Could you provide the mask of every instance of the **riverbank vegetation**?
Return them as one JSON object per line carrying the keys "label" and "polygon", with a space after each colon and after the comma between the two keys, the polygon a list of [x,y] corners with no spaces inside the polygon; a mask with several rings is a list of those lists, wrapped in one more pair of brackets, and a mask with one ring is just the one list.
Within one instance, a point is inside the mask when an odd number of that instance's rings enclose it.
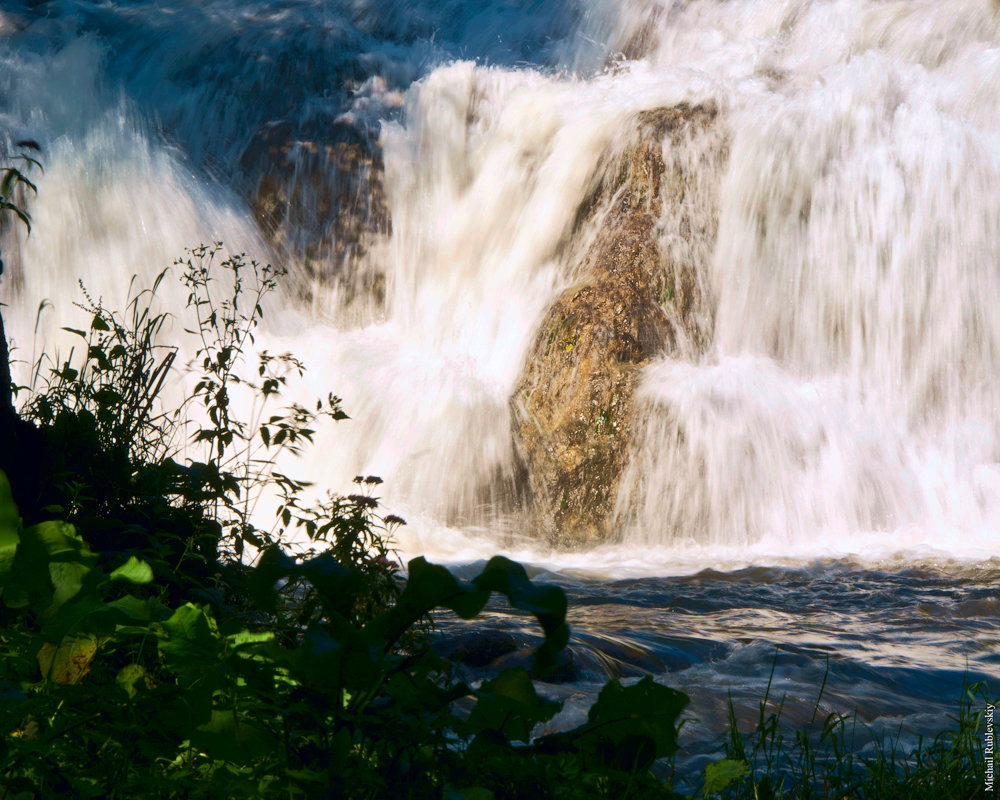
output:
{"label": "riverbank vegetation", "polygon": [[[318,425],[346,417],[333,394],[306,406],[282,403],[287,382],[306,368],[293,355],[256,352],[254,334],[280,273],[215,247],[196,248],[148,288],[134,290],[121,313],[84,293],[80,304],[90,324],[68,332],[79,341],[71,353],[44,357],[30,368],[30,386],[17,387],[18,414],[5,416],[0,498],[0,795],[5,800],[36,798],[533,798],[776,797],[965,798],[985,796],[981,697],[970,689],[948,731],[912,752],[885,743],[864,755],[851,749],[849,720],[832,715],[789,737],[770,699],[762,700],[758,724],[747,734],[733,715],[728,738],[694,775],[674,774],[688,698],[653,678],[606,684],[580,726],[540,733],[560,708],[538,691],[569,639],[564,592],[532,581],[522,566],[498,556],[469,582],[419,557],[402,569],[392,550],[392,534],[404,521],[380,510],[375,476],[360,476],[354,493],[310,502],[304,481],[278,470],[279,458],[308,446]],[[494,594],[536,621],[544,637],[530,664],[471,685],[434,649],[429,633],[436,611],[473,619]],[[168,316],[155,310],[156,290],[178,276],[186,288],[192,345],[185,351],[160,342]],[[277,503],[274,527],[264,527],[257,503]],[[180,402],[165,403],[166,391],[190,386]]]}

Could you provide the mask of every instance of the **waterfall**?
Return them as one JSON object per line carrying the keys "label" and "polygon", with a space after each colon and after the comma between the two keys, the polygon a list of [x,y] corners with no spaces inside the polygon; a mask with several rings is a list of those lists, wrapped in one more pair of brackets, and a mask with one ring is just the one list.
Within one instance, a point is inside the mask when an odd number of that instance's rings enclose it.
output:
{"label": "waterfall", "polygon": [[[722,182],[718,239],[711,267],[717,307],[713,355],[700,365],[665,361],[648,369],[643,386],[645,416],[631,481],[620,499],[631,542],[807,552],[908,549],[997,550],[997,376],[1000,318],[997,314],[998,187],[998,97],[981,82],[997,72],[998,11],[987,4],[955,3],[942,18],[920,3],[877,7],[838,3],[842,16],[821,4],[801,5],[782,21],[781,47],[762,56],[761,94],[733,100],[730,167]],[[817,40],[831,44],[823,56],[809,56]]]}
{"label": "waterfall", "polygon": [[[46,170],[30,203],[33,231],[4,234],[6,325],[26,359],[40,302],[48,300],[39,335],[57,343],[59,326],[71,324],[78,278],[111,305],[123,297],[134,273],[145,284],[188,248],[210,241],[288,266],[292,275],[259,344],[293,351],[310,365],[300,395],[339,394],[351,418],[326,431],[295,471],[333,491],[345,491],[356,473],[382,476],[388,505],[411,520],[400,542],[406,553],[467,560],[500,550],[537,560],[669,570],[677,563],[714,564],[847,554],[976,557],[1000,548],[1000,93],[1000,8],[990,0],[882,3],[871,0],[578,0],[468,3],[461,0],[200,0],[178,7],[164,0],[104,4],[54,0],[34,9],[0,12],[0,125],[9,137],[39,140]],[[601,203],[638,113],[685,104],[710,104],[719,111],[711,142],[662,143],[663,164],[691,176],[654,225],[667,285],[678,263],[694,273],[705,301],[702,342],[675,345],[642,367],[607,545],[596,554],[550,554],[531,523],[510,403],[539,326],[556,298],[580,283],[586,255],[603,234]],[[165,304],[183,306],[179,286]]]}

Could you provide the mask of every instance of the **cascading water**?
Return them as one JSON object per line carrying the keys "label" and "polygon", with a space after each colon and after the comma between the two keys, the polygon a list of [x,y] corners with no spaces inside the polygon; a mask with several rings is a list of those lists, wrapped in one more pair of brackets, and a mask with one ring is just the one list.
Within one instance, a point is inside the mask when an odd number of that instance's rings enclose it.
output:
{"label": "cascading water", "polygon": [[[920,3],[872,8],[857,4],[834,7],[819,5],[789,6],[771,46],[756,54],[758,91],[731,99],[729,122],[733,135],[728,173],[724,180],[712,278],[717,302],[714,357],[704,365],[665,363],[649,368],[643,390],[648,412],[631,483],[642,487],[631,522],[633,542],[764,548],[775,554],[927,548],[988,556],[997,552],[997,360],[1000,325],[995,264],[1000,232],[995,188],[998,184],[997,95],[982,81],[995,72],[999,16],[989,4],[958,4],[941,18]],[[750,33],[759,19],[730,6],[715,21]],[[820,40],[829,48],[816,59],[803,50]]]}
{"label": "cascading water", "polygon": [[[814,654],[842,650],[850,665],[830,683],[844,697],[877,696],[871,716],[903,714],[893,683],[901,647],[927,677],[909,686],[911,709],[939,699],[965,667],[988,672],[998,621],[995,596],[1000,542],[1000,100],[1000,8],[989,0],[875,3],[870,0],[450,2],[383,0],[203,0],[191,3],[51,1],[0,7],[0,124],[10,140],[36,138],[47,169],[31,202],[32,234],[6,232],[5,321],[26,358],[42,299],[42,339],[71,322],[78,278],[111,305],[124,296],[133,273],[146,285],[188,247],[210,241],[288,266],[292,275],[259,343],[296,352],[312,369],[298,389],[304,397],[338,393],[352,419],[327,431],[295,471],[338,492],[358,473],[383,476],[389,506],[409,519],[399,544],[404,552],[465,563],[502,550],[548,568],[588,605],[576,627],[642,643],[679,672],[670,678],[694,693],[723,679],[752,698],[777,646],[783,673],[802,694],[816,681]],[[642,370],[608,544],[595,551],[552,553],[531,525],[512,425],[511,399],[546,309],[581,278],[580,264],[602,232],[598,198],[640,113],[685,103],[719,109],[710,139],[662,145],[664,164],[696,177],[655,223],[664,264],[689,264],[705,301],[698,343],[681,341]],[[901,633],[894,623],[920,608],[937,621]],[[836,634],[849,629],[865,646],[843,644]],[[872,585],[883,594],[875,610],[865,600]],[[948,627],[951,612],[978,623]],[[963,647],[933,644],[961,634]],[[179,286],[166,304],[183,306]]]}

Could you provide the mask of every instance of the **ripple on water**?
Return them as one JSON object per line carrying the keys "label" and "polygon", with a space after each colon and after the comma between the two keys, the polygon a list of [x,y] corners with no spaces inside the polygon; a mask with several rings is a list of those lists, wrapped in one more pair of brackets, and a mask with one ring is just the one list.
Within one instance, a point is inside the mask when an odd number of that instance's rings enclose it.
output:
{"label": "ripple on water", "polygon": [[[760,701],[768,691],[774,704],[783,703],[783,716],[790,725],[806,725],[815,713],[850,714],[874,732],[902,729],[904,738],[936,734],[947,726],[947,715],[954,714],[965,682],[987,681],[994,695],[1000,688],[996,675],[1000,656],[1000,569],[966,568],[878,570],[838,561],[793,568],[754,567],[728,572],[706,569],[692,576],[601,581],[558,576],[570,600],[571,645],[578,667],[575,679],[558,691],[571,702],[564,719],[572,719],[610,676],[629,678],[645,671],[692,696],[691,722],[684,730],[691,753],[717,746],[726,723],[730,696],[740,720],[756,721]],[[526,647],[540,640],[530,621],[493,603],[488,618],[472,624],[480,630],[518,627]],[[458,630],[456,620],[443,620],[440,628],[445,637]],[[536,580],[554,577],[552,572],[536,572]]]}

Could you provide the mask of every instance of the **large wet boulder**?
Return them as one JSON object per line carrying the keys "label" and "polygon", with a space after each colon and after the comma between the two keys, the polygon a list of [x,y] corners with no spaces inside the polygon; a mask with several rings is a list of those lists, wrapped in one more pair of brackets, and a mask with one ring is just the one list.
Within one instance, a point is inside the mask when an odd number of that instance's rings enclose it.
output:
{"label": "large wet boulder", "polygon": [[259,225],[277,249],[304,267],[303,279],[324,282],[341,281],[350,295],[361,292],[372,295],[377,303],[383,302],[384,276],[374,271],[363,257],[375,241],[390,231],[389,213],[384,188],[384,169],[376,132],[343,121],[305,131],[288,121],[276,121],[263,126],[256,134],[241,159],[241,169],[247,184],[252,209]]}
{"label": "large wet boulder", "polygon": [[608,523],[614,509],[619,480],[627,462],[633,415],[633,398],[642,367],[657,355],[701,352],[707,343],[712,319],[706,272],[708,250],[689,246],[694,237],[714,237],[714,225],[695,213],[691,195],[718,190],[697,185],[712,171],[697,168],[700,150],[695,140],[708,136],[715,126],[716,112],[712,107],[683,105],[641,113],[635,118],[634,135],[615,160],[597,195],[588,202],[580,217],[598,226],[597,237],[576,270],[579,280],[553,303],[540,327],[512,399],[515,434],[526,472],[533,520],[537,532],[557,547],[594,545],[614,538]]}

